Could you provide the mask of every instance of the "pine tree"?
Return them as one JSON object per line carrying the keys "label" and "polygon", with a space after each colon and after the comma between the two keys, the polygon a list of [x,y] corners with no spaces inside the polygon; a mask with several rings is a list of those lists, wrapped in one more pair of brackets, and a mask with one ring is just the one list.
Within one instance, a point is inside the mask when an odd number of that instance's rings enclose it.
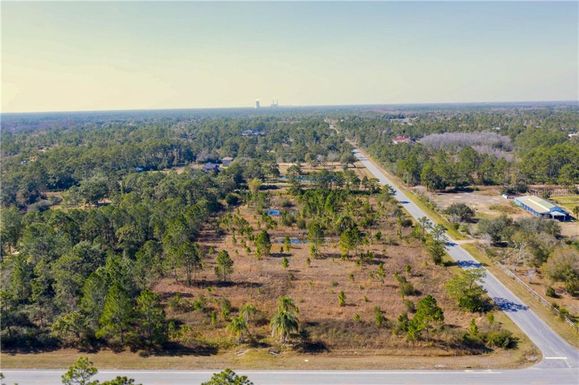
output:
{"label": "pine tree", "polygon": [[225,369],[225,370],[219,373],[214,373],[211,379],[205,382],[200,385],[254,385],[246,376],[240,376],[236,374],[236,373],[229,369]]}
{"label": "pine tree", "polygon": [[478,327],[474,318],[472,318],[468,330],[470,335],[473,336],[478,336],[479,332],[479,331]]}
{"label": "pine tree", "polygon": [[234,263],[226,250],[220,250],[218,254],[216,259],[215,274],[223,281],[227,281],[228,276],[233,273],[233,267]]}
{"label": "pine tree", "polygon": [[270,237],[266,230],[262,230],[258,235],[255,241],[256,250],[256,254],[259,259],[263,258],[265,256],[269,256],[271,249],[271,242]]}
{"label": "pine tree", "polygon": [[157,348],[163,345],[167,340],[167,326],[164,311],[158,295],[148,290],[144,290],[137,298],[136,303],[136,323],[140,341],[146,348]]}
{"label": "pine tree", "polygon": [[19,254],[12,258],[12,270],[10,278],[10,295],[15,302],[20,303],[29,299],[31,292],[31,268],[24,256]]}
{"label": "pine tree", "polygon": [[291,250],[291,242],[290,237],[286,235],[284,239],[284,244],[285,252],[289,253]]}
{"label": "pine tree", "polygon": [[435,298],[430,295],[428,295],[419,301],[416,308],[416,313],[413,319],[408,323],[407,338],[410,340],[415,340],[419,338],[422,331],[430,329],[433,323],[442,323],[444,320],[444,315],[443,310],[439,307]]}
{"label": "pine tree", "polygon": [[115,283],[109,290],[106,296],[102,313],[99,321],[100,327],[96,334],[100,338],[105,338],[112,344],[124,346],[127,341],[127,334],[131,327],[133,312],[131,300],[127,293],[123,290],[119,284]]}
{"label": "pine tree", "polygon": [[378,328],[381,328],[383,325],[385,321],[385,318],[383,313],[380,307],[379,306],[375,306],[374,309],[375,323]]}
{"label": "pine tree", "polygon": [[90,379],[96,375],[98,371],[91,361],[86,357],[80,357],[68,370],[61,378],[63,385],[96,385],[100,382]]}

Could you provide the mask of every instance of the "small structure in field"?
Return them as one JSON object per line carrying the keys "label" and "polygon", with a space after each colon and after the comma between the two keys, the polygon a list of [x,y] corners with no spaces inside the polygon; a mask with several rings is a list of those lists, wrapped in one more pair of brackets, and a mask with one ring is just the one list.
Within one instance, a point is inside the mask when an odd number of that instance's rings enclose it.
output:
{"label": "small structure in field", "polygon": [[392,142],[393,144],[410,143],[412,142],[412,140],[409,136],[403,135],[399,135],[392,138]]}
{"label": "small structure in field", "polygon": [[546,200],[536,196],[522,196],[514,199],[515,204],[521,207],[535,216],[542,218],[556,219],[562,221],[567,221],[571,219],[571,215],[564,209]]}
{"label": "small structure in field", "polygon": [[210,162],[208,162],[203,165],[203,171],[206,172],[215,172],[215,173],[219,172],[219,164]]}
{"label": "small structure in field", "polygon": [[231,157],[225,157],[221,159],[221,162],[224,167],[229,167],[233,160],[233,158]]}
{"label": "small structure in field", "polygon": [[279,216],[281,215],[281,211],[279,209],[275,209],[271,208],[266,210],[266,214],[269,216]]}

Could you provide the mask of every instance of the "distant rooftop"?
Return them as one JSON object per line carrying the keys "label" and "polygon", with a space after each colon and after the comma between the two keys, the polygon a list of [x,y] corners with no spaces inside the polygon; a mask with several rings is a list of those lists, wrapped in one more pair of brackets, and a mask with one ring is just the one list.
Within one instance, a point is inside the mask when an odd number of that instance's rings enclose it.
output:
{"label": "distant rooftop", "polygon": [[555,209],[560,209],[560,207],[548,201],[537,196],[524,196],[515,198],[515,200],[529,207],[536,212],[540,214],[547,214],[551,212]]}

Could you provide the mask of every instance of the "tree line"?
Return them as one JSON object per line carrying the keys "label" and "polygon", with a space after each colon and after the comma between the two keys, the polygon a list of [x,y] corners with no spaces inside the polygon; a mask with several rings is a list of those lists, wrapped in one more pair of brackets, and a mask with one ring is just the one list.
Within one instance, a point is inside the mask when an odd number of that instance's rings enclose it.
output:
{"label": "tree line", "polygon": [[[345,116],[339,124],[346,135],[354,139],[410,185],[422,184],[432,190],[443,190],[449,188],[461,188],[473,184],[514,186],[524,184],[555,183],[571,187],[579,182],[579,149],[576,138],[569,138],[567,134],[579,130],[579,115],[576,109],[548,110],[538,109],[527,111],[516,110],[503,112],[483,111],[454,113],[444,112],[413,113],[411,124],[405,124],[374,116]],[[489,137],[493,138],[490,145],[484,141],[480,144],[488,147],[497,146],[509,150],[513,146],[512,156],[505,157],[476,145],[476,141]],[[397,135],[406,135],[417,141],[422,137],[432,138],[422,143],[405,143],[393,144],[391,139]],[[448,138],[433,145],[433,133]],[[497,129],[502,136],[496,135]]]}

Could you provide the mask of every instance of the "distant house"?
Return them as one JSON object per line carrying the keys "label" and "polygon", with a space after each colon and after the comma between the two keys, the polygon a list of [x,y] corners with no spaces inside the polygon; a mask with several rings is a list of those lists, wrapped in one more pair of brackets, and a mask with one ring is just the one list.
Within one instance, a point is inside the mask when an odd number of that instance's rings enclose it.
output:
{"label": "distant house", "polygon": [[221,159],[221,162],[224,167],[229,167],[233,160],[233,158],[231,157],[225,157]]}
{"label": "distant house", "polygon": [[145,168],[139,166],[135,167],[135,171],[138,172],[142,172],[145,170],[143,169]]}
{"label": "distant house", "polygon": [[241,135],[245,137],[249,137],[253,136],[257,137],[258,136],[264,136],[265,134],[264,132],[258,129],[249,129],[242,131]]}
{"label": "distant house", "polygon": [[571,219],[571,215],[564,209],[546,200],[536,196],[522,196],[514,199],[515,204],[521,207],[535,216],[542,218],[556,219],[562,221],[567,221]]}
{"label": "distant house", "polygon": [[409,136],[403,135],[399,135],[392,138],[392,142],[393,144],[410,143],[412,142],[412,140]]}
{"label": "distant house", "polygon": [[203,171],[206,172],[215,172],[215,173],[219,172],[219,164],[210,162],[208,162],[203,165]]}

